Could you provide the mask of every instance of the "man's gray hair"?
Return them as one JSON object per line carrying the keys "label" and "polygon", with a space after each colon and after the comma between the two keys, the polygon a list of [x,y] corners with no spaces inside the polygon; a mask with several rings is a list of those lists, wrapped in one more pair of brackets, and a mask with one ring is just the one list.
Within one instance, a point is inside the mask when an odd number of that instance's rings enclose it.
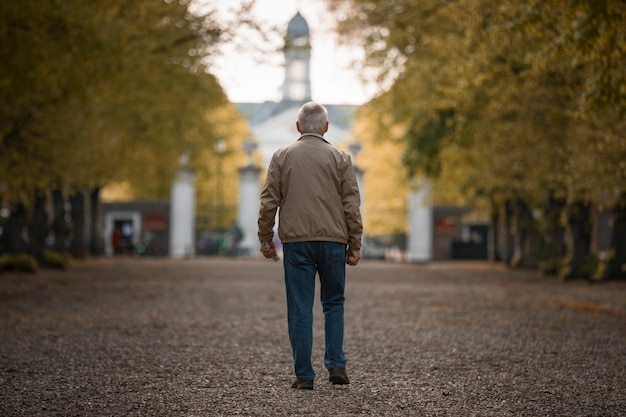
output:
{"label": "man's gray hair", "polygon": [[315,102],[308,102],[301,106],[298,112],[298,121],[302,133],[323,133],[326,127],[326,123],[328,122],[328,112],[325,107]]}

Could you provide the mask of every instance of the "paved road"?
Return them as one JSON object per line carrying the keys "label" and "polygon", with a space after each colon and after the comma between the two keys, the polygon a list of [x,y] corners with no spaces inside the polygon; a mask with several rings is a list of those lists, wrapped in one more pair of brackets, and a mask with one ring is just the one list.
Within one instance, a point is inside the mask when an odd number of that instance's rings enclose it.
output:
{"label": "paved road", "polygon": [[314,361],[318,374],[314,392],[289,389],[293,377],[287,335],[281,265],[270,261],[203,258],[184,260],[123,258],[90,260],[67,271],[42,271],[36,275],[0,274],[0,415],[5,416],[399,416],[626,416],[626,283],[561,282],[529,271],[508,271],[501,266],[477,262],[436,263],[424,265],[365,262],[349,270],[346,309],[346,349],[351,385],[330,386],[323,368],[323,315],[316,304]]}

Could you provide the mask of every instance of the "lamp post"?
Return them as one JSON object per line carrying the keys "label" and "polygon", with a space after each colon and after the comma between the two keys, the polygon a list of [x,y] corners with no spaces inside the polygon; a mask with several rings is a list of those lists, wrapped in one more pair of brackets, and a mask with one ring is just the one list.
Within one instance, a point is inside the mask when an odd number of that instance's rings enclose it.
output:
{"label": "lamp post", "polygon": [[216,178],[217,182],[216,186],[217,200],[217,220],[216,225],[218,230],[221,230],[223,226],[224,197],[223,194],[223,157],[226,152],[227,143],[223,138],[219,138],[215,145],[215,151],[217,155],[217,174]]}

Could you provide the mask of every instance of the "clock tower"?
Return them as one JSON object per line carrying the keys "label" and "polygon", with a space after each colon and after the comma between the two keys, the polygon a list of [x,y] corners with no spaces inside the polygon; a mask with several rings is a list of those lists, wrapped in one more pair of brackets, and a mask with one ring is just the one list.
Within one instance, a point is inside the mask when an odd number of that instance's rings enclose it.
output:
{"label": "clock tower", "polygon": [[283,96],[282,101],[305,102],[311,100],[310,67],[311,48],[310,39],[310,32],[307,22],[299,12],[290,20],[287,29],[284,51],[285,57],[285,79],[283,87]]}

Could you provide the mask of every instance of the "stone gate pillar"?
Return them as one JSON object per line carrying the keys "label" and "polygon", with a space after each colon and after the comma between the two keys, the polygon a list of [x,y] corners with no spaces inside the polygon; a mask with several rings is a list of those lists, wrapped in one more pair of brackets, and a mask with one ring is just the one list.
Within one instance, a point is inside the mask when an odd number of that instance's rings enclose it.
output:
{"label": "stone gate pillar", "polygon": [[256,143],[249,140],[244,143],[244,149],[248,155],[248,162],[246,166],[239,168],[239,194],[238,217],[238,224],[243,236],[239,244],[239,251],[241,255],[250,256],[259,256],[259,244],[257,234],[257,222],[259,211],[260,183],[260,175],[261,169],[253,164],[252,154],[256,148]]}
{"label": "stone gate pillar", "polygon": [[430,185],[428,181],[424,180],[417,180],[411,186],[408,197],[409,223],[409,233],[407,239],[407,253],[409,262],[427,262],[432,260],[433,254],[433,212],[430,191]]}
{"label": "stone gate pillar", "polygon": [[180,167],[177,172],[171,191],[170,214],[170,239],[169,252],[171,257],[190,257],[195,255],[195,173],[188,166],[188,157],[185,155],[181,158]]}

